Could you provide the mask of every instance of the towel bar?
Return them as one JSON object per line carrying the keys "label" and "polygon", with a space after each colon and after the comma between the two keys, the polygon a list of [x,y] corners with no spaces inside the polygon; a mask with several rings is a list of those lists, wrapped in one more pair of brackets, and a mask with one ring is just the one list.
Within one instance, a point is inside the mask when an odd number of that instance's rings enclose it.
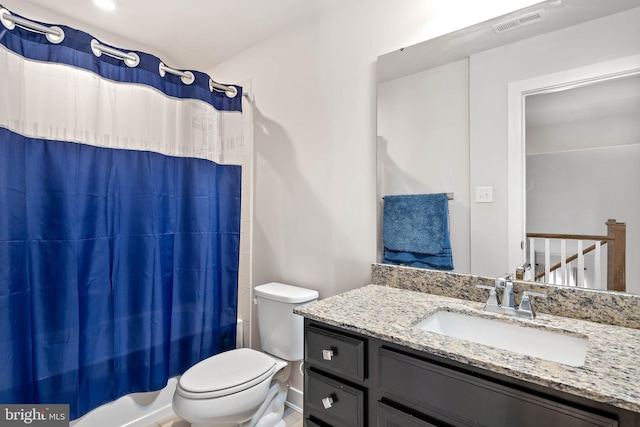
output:
{"label": "towel bar", "polygon": [[[448,200],[454,200],[454,193],[452,192],[448,193],[446,193],[446,196]],[[382,199],[384,200],[385,197],[383,195]]]}

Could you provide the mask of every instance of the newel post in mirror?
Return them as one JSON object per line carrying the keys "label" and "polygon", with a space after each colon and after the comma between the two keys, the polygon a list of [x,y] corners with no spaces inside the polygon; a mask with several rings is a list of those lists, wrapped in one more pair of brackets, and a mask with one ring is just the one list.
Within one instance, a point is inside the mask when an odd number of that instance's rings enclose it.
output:
{"label": "newel post in mirror", "polygon": [[626,292],[626,223],[617,222],[615,219],[609,219],[606,224],[608,231],[608,236],[614,239],[608,242],[607,284],[607,290],[614,291]]}

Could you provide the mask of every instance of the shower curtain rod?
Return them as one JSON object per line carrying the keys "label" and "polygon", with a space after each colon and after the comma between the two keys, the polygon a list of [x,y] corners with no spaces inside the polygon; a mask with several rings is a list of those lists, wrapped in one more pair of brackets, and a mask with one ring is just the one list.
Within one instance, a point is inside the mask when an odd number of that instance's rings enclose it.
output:
{"label": "shower curtain rod", "polygon": [[32,31],[44,34],[51,43],[58,44],[64,39],[64,31],[60,28],[55,26],[49,27],[39,24],[17,16],[13,16],[4,6],[0,4],[0,20],[7,29],[11,30],[16,26]]}
{"label": "shower curtain rod", "polygon": [[[47,38],[51,43],[60,43],[64,37],[64,31],[58,27],[48,27],[17,16],[12,15],[7,9],[0,5],[0,18],[7,29],[12,29],[16,25],[28,30],[44,34],[48,36],[52,36],[57,39]],[[99,56],[101,52],[124,61],[126,65],[133,67],[137,66],[139,62],[139,58],[137,54],[133,53],[127,53],[98,43],[97,40],[92,40],[91,46],[93,53]],[[184,84],[190,84],[194,81],[195,77],[190,71],[181,71],[167,66],[160,61],[159,71],[162,76],[167,72],[173,75],[180,76]],[[210,91],[217,90],[226,92],[229,97],[234,97],[238,94],[236,87],[219,84],[210,79],[209,83]]]}
{"label": "shower curtain rod", "polygon": [[18,26],[22,27],[28,30],[39,32],[45,34],[50,34],[58,37],[62,36],[62,32],[54,27],[47,27],[43,25],[30,21],[20,17],[11,15],[6,9],[2,9],[2,19],[7,20]]}

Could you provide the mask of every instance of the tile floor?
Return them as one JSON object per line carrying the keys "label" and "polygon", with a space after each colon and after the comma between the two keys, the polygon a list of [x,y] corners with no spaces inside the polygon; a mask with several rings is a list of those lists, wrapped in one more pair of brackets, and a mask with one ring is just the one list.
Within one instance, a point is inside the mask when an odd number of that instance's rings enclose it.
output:
{"label": "tile floor", "polygon": [[[287,427],[303,427],[303,419],[302,414],[287,407],[284,414],[284,418]],[[190,427],[190,424],[184,421],[175,415],[173,415],[159,421],[147,427]]]}

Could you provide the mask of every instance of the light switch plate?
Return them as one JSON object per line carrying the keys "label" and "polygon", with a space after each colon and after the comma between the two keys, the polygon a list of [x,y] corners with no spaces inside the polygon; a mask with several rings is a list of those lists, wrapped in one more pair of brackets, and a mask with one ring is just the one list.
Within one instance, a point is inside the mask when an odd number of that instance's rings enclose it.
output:
{"label": "light switch plate", "polygon": [[493,186],[479,186],[475,188],[476,194],[475,201],[478,203],[493,203]]}

